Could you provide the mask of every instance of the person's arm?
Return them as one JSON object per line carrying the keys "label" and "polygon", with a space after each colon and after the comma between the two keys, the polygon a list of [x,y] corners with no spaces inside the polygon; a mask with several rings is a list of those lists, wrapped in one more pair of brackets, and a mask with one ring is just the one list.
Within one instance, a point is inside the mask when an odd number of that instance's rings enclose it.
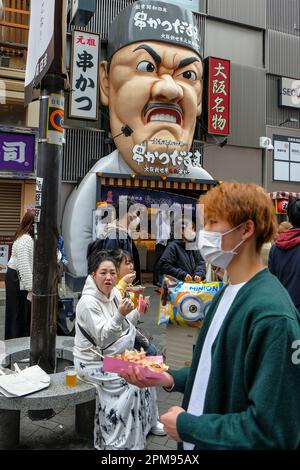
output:
{"label": "person's arm", "polygon": [[259,326],[260,331],[249,345],[245,358],[245,366],[248,382],[244,385],[249,387],[248,395],[249,399],[249,407],[239,412],[222,414],[206,413],[198,417],[186,412],[181,413],[177,416],[176,428],[181,440],[195,444],[197,449],[220,450],[235,449],[299,449],[299,435],[300,407],[296,405],[299,401],[300,379],[300,368],[299,361],[293,360],[293,342],[299,339],[300,330],[297,321],[284,317],[279,319],[267,319],[268,327],[263,320]]}
{"label": "person's arm", "polygon": [[177,392],[184,393],[185,388],[187,379],[190,371],[190,367],[186,367],[179,370],[172,370],[172,369],[168,371],[169,373],[173,378],[174,382],[174,386],[171,391],[173,392]]}
{"label": "person's arm", "polygon": [[34,243],[32,238],[28,235],[22,237],[21,243],[18,248],[17,257],[17,269],[19,273],[22,282],[24,285],[26,291],[32,291],[33,264],[33,249]]}
{"label": "person's arm", "polygon": [[194,276],[198,276],[201,277],[201,280],[205,280],[206,276],[206,266],[205,262],[200,253],[201,252],[195,252],[195,259],[196,265],[195,269]]}
{"label": "person's arm", "polygon": [[118,282],[116,286],[116,287],[120,293],[122,298],[124,298],[126,293],[126,288],[127,288],[129,284],[123,279],[125,278],[121,278]]}
{"label": "person's arm", "polygon": [[90,297],[87,297],[81,307],[81,311],[78,320],[79,324],[96,340],[97,344],[103,347],[117,340],[128,325],[123,315],[115,308],[113,316],[105,315],[103,311],[106,307],[104,303],[100,309],[99,303]]}
{"label": "person's arm", "polygon": [[130,312],[126,317],[134,326],[136,326],[140,318],[140,314],[137,308],[136,308]]}
{"label": "person's arm", "polygon": [[166,248],[161,258],[159,263],[160,271],[162,275],[167,274],[165,275],[170,275],[180,280],[185,280],[188,273],[179,267],[179,261],[176,255],[176,251],[175,247],[170,244]]}
{"label": "person's arm", "polygon": [[269,252],[268,263],[268,268],[272,274],[275,274],[274,257],[274,252],[275,246],[273,245],[270,250]]}

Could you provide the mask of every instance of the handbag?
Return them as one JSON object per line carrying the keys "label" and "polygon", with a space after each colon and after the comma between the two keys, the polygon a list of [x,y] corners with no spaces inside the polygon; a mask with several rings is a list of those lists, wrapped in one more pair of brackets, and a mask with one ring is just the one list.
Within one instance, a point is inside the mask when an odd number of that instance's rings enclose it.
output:
{"label": "handbag", "polygon": [[142,347],[147,353],[148,348],[149,348],[152,337],[150,336],[146,336],[145,332],[144,331],[142,332],[140,328],[141,327],[136,327],[136,333],[134,347],[136,350],[140,350]]}

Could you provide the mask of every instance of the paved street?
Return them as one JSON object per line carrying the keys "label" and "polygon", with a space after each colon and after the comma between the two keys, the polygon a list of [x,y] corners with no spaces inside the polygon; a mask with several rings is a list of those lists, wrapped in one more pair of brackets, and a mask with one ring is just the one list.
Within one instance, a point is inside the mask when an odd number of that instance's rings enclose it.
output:
{"label": "paved street", "polygon": [[[69,406],[64,409],[55,409],[56,413],[54,417],[48,420],[36,421],[31,421],[24,413],[21,418],[20,443],[18,449],[93,449],[93,444],[92,439],[88,440],[79,439],[75,433],[75,406]],[[154,292],[154,288],[148,288],[144,295],[151,295],[152,303],[150,311],[143,318],[144,322],[142,326],[153,335],[153,340],[157,347],[159,352],[163,352],[165,347],[165,326],[157,326],[158,297]],[[168,393],[161,389],[158,389],[158,404],[160,415],[172,406],[181,404],[181,395],[176,393]],[[147,449],[156,450],[176,449],[176,443],[167,437],[154,436],[150,435],[147,442]],[[4,339],[4,291],[0,289],[0,339]]]}

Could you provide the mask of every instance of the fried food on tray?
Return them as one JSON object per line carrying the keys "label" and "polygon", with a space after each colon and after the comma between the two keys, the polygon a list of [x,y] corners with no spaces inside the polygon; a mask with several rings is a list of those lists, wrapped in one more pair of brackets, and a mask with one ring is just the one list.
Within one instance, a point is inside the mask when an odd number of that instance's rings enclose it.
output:
{"label": "fried food on tray", "polygon": [[118,359],[134,363],[134,364],[139,366],[146,367],[155,372],[162,372],[167,371],[169,367],[166,364],[157,362],[155,359],[150,356],[146,356],[145,352],[141,347],[141,352],[131,351],[126,350],[124,353],[111,356]]}

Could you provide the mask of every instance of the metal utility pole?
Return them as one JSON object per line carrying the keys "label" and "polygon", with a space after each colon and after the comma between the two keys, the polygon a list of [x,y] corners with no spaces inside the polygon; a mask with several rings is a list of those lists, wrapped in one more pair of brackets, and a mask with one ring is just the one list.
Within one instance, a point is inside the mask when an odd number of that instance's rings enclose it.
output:
{"label": "metal utility pole", "polygon": [[34,247],[33,286],[30,356],[30,365],[37,364],[48,373],[53,373],[56,368],[56,324],[58,297],[57,288],[57,253],[58,221],[61,185],[61,168],[64,138],[63,129],[65,77],[64,68],[64,53],[66,37],[66,0],[55,0],[54,34],[55,52],[53,61],[50,68],[42,80],[40,98],[39,131],[37,169],[36,208],[35,242]]}

